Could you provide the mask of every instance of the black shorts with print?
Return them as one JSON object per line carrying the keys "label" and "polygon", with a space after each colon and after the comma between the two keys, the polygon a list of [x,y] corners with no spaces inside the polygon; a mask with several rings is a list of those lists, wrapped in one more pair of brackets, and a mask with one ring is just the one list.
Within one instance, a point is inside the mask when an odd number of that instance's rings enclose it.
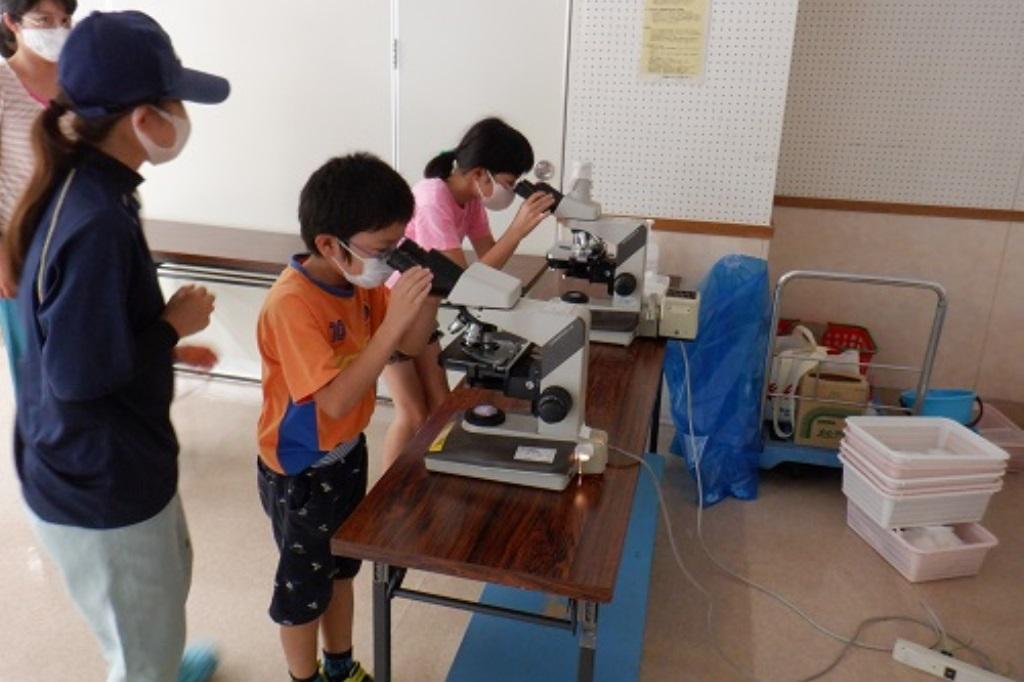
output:
{"label": "black shorts with print", "polygon": [[358,573],[362,561],[332,555],[330,545],[332,536],[365,496],[367,485],[367,453],[365,437],[361,436],[359,444],[340,461],[321,468],[310,468],[294,476],[282,475],[270,469],[258,459],[258,484],[261,503],[272,522],[274,538],[280,551],[269,615],[274,622],[284,625],[297,625],[309,622],[323,614],[329,604],[333,589],[333,581],[352,578]]}

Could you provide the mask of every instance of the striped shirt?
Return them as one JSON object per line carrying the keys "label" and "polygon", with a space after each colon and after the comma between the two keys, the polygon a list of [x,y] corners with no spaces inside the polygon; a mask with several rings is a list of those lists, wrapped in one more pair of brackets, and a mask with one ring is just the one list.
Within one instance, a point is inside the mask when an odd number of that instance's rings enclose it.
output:
{"label": "striped shirt", "polygon": [[31,131],[35,120],[43,109],[43,105],[32,96],[6,61],[0,61],[0,230],[6,229],[15,207],[28,183],[34,168],[35,161],[31,144]]}

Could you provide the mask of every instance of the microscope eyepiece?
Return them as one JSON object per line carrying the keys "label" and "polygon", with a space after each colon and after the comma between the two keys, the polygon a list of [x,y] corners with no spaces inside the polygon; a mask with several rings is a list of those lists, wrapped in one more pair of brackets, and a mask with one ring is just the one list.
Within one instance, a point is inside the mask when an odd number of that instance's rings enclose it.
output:
{"label": "microscope eyepiece", "polygon": [[538,192],[544,192],[550,195],[554,198],[554,202],[552,206],[549,210],[553,213],[563,198],[563,194],[552,186],[545,182],[534,183],[528,180],[524,179],[517,183],[514,189],[515,193],[525,199],[529,198],[534,194]]}
{"label": "microscope eyepiece", "polygon": [[427,251],[414,241],[410,239],[405,239],[392,251],[388,255],[385,260],[386,264],[400,272],[405,272],[413,267],[420,266],[429,269],[434,275],[431,294],[437,296],[445,297],[449,294],[464,271],[460,266],[440,252],[433,249]]}

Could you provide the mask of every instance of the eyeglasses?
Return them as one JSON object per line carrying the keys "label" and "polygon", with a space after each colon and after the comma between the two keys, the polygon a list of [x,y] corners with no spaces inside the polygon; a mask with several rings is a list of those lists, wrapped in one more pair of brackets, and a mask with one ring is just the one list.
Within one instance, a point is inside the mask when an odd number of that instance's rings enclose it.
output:
{"label": "eyeglasses", "polygon": [[485,170],[490,180],[494,185],[500,185],[505,189],[510,191],[514,191],[515,182],[512,183],[512,187],[501,182],[489,171]]}
{"label": "eyeglasses", "polygon": [[395,248],[390,248],[382,251],[374,252],[369,251],[350,242],[346,243],[344,240],[338,239],[339,244],[345,249],[360,259],[379,259],[384,260],[394,252]]}
{"label": "eyeglasses", "polygon": [[24,27],[33,28],[51,29],[60,27],[65,28],[71,28],[72,24],[72,17],[69,15],[56,15],[48,13],[36,12],[23,15],[21,22]]}

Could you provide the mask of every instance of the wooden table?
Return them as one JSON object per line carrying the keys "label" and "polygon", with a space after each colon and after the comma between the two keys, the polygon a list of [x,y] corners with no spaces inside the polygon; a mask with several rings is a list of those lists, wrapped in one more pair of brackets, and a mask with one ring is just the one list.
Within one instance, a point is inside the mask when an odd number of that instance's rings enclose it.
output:
{"label": "wooden table", "polygon": [[290,234],[285,233],[159,220],[145,220],[144,225],[146,237],[154,259],[158,263],[168,263],[277,275],[288,263],[292,255],[306,251],[303,241],[296,231]]}
{"label": "wooden table", "polygon": [[[332,543],[333,552],[374,562],[375,679],[390,682],[390,601],[401,597],[568,629],[581,629],[579,679],[592,680],[595,649],[598,605],[612,599],[639,470],[634,461],[613,452],[608,468],[602,476],[585,477],[560,493],[427,472],[423,461],[427,448],[454,413],[483,401],[513,406],[513,402],[485,390],[457,389],[427,423],[339,530]],[[597,344],[591,347],[586,422],[608,432],[610,444],[641,456],[656,433],[664,341],[640,339],[627,348]],[[564,619],[515,611],[402,588],[402,580],[408,568],[555,594],[570,598],[571,615]]]}

